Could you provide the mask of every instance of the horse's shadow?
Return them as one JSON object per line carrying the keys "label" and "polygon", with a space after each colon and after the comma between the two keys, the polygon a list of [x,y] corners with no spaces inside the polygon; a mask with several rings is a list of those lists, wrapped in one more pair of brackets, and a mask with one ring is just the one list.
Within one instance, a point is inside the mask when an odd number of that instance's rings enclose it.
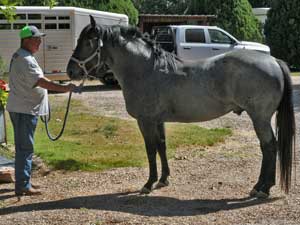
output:
{"label": "horse's shadow", "polygon": [[4,215],[19,212],[42,211],[46,210],[67,209],[77,209],[84,208],[88,209],[105,210],[120,212],[124,212],[138,215],[149,216],[164,216],[168,217],[179,216],[187,216],[202,215],[216,212],[218,211],[231,210],[269,203],[280,199],[279,197],[266,199],[265,200],[253,198],[230,199],[208,200],[201,200],[197,199],[189,200],[183,200],[175,198],[160,196],[148,196],[140,195],[136,192],[129,192],[125,193],[120,193],[89,196],[83,196],[55,201],[35,203],[25,205],[5,207],[0,210],[0,215]]}

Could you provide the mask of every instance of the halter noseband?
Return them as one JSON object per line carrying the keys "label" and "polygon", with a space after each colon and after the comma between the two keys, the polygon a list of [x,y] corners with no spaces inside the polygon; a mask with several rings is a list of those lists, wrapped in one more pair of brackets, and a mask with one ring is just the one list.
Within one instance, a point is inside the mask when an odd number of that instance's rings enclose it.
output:
{"label": "halter noseband", "polygon": [[[102,38],[98,38],[98,45],[94,53],[90,56],[84,60],[80,60],[73,56],[72,56],[70,60],[72,60],[77,63],[78,66],[83,69],[84,73],[84,77],[83,80],[84,80],[88,77],[90,72],[96,68],[104,64],[101,61],[101,48],[103,47],[103,43],[101,39]],[[86,64],[95,58],[94,57],[98,56],[97,57],[98,59],[97,63],[88,70],[87,71]],[[91,46],[93,46],[92,43],[91,41]]]}

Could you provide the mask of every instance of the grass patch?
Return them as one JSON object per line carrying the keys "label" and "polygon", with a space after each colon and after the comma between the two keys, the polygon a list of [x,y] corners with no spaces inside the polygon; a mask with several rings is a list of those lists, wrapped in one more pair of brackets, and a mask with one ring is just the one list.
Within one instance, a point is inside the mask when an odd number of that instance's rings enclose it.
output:
{"label": "grass patch", "polygon": [[300,76],[300,72],[292,72],[291,75],[294,76]]}
{"label": "grass patch", "polygon": [[[56,169],[95,171],[118,167],[140,167],[148,164],[143,139],[138,129],[137,122],[92,115],[83,107],[79,101],[72,100],[71,107],[65,131],[62,137],[57,141],[53,142],[48,139],[43,123],[40,120],[36,132],[35,153],[38,155],[49,165]],[[166,126],[166,131],[168,151],[168,158],[173,157],[177,149],[182,147],[197,146],[210,146],[216,143],[224,140],[226,136],[231,135],[231,129],[207,129],[191,124],[181,124],[173,123]],[[49,126],[50,130],[54,135],[58,133],[62,126],[66,103],[61,103],[52,108],[51,120]],[[8,124],[8,140],[11,142],[13,134],[10,121]]]}
{"label": "grass patch", "polygon": [[5,157],[9,159],[13,159],[14,157],[14,152],[10,150],[7,146],[3,145],[0,145],[0,156],[1,156]]}

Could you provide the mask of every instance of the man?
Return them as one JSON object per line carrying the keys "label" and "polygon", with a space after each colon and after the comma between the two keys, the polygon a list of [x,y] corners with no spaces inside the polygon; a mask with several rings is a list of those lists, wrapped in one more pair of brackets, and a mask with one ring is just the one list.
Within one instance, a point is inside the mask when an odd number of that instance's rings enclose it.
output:
{"label": "man", "polygon": [[7,111],[9,112],[14,131],[15,147],[15,192],[17,196],[24,195],[37,195],[42,194],[38,186],[31,183],[32,158],[34,149],[34,135],[38,120],[38,116],[44,115],[48,114],[48,99],[47,90],[51,90],[61,92],[68,92],[73,90],[77,87],[74,84],[62,85],[54,83],[45,77],[33,54],[37,52],[41,43],[41,38],[46,35],[40,32],[35,26],[26,26],[20,31],[19,35],[21,39],[21,47],[14,54],[11,60],[9,75],[9,83],[10,91],[7,104]]}

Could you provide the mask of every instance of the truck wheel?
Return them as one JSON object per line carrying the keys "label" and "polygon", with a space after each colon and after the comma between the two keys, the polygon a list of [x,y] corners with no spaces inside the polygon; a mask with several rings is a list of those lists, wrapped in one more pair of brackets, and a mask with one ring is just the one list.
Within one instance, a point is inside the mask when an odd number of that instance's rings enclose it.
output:
{"label": "truck wheel", "polygon": [[107,85],[117,85],[118,83],[118,81],[114,78],[113,73],[107,73],[102,77],[98,79],[104,84]]}

